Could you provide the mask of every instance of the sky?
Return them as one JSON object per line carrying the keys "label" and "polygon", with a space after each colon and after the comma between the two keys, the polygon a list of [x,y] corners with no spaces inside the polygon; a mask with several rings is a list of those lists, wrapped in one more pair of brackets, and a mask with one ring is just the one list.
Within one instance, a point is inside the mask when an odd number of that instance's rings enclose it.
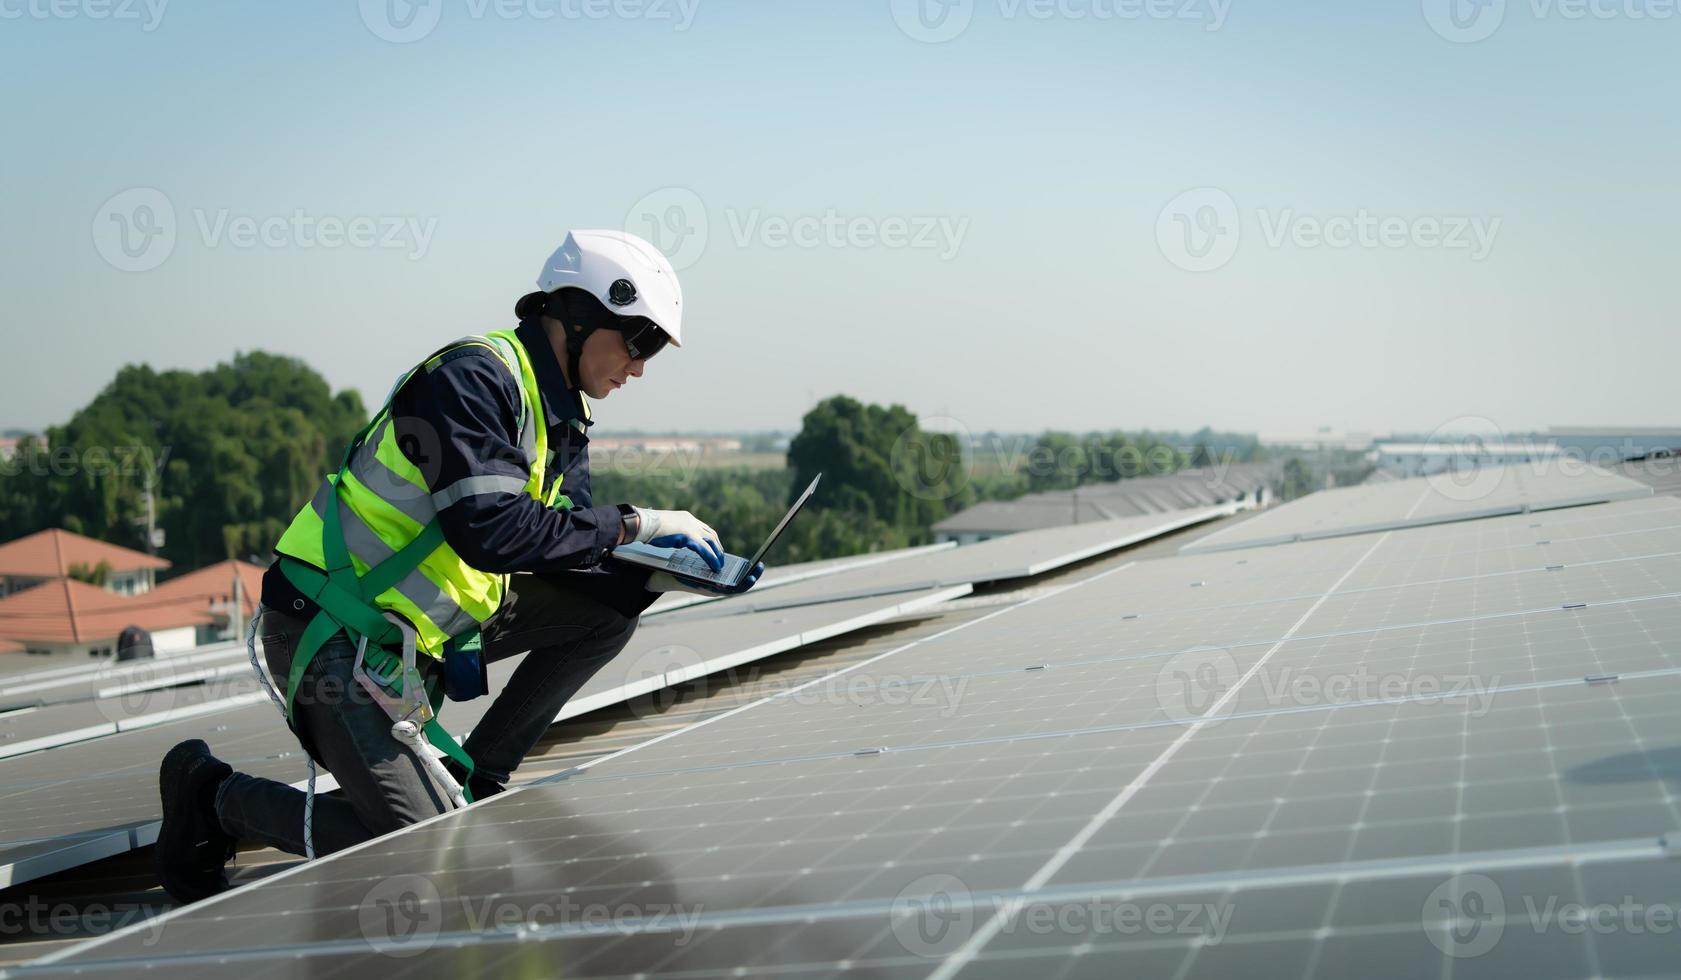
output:
{"label": "sky", "polygon": [[835,393],[907,406],[936,427],[1003,431],[1139,429],[1430,431],[1474,419],[1495,430],[1681,424],[1674,388],[1681,272],[1681,14],[1673,0],[1253,0],[286,0],[0,0],[0,75],[8,89],[0,235],[7,376],[0,386],[0,428],[61,424],[129,362],[198,370],[258,348],[296,356],[374,404],[403,369],[455,336],[513,326],[512,307],[569,228],[622,228],[648,237],[673,257],[685,289],[684,343],[597,407],[598,432],[792,430],[812,404]]}

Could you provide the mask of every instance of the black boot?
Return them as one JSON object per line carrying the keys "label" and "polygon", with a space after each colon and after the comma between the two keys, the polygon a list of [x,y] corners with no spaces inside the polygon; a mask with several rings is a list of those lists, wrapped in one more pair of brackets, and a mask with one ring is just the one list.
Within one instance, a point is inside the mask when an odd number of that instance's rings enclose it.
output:
{"label": "black boot", "polygon": [[[467,781],[466,786],[474,802],[478,802],[503,792],[506,787],[502,784],[491,780],[476,773]],[[453,759],[445,758],[444,765],[446,770],[458,785],[462,785],[465,769]]]}
{"label": "black boot", "polygon": [[195,739],[178,743],[165,756],[160,766],[160,790],[163,818],[153,856],[156,872],[164,889],[179,902],[190,902],[214,895],[230,887],[225,866],[234,854],[236,841],[223,830],[213,808],[216,789],[233,772],[230,766],[214,757],[204,741]]}

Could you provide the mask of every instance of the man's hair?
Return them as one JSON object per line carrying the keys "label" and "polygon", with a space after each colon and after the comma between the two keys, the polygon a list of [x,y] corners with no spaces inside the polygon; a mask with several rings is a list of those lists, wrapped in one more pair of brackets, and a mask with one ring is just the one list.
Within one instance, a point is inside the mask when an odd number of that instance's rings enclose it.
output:
{"label": "man's hair", "polygon": [[522,297],[516,304],[515,314],[521,321],[545,315],[561,320],[570,328],[591,332],[600,329],[634,331],[647,322],[646,318],[640,316],[622,317],[614,313],[588,291],[574,287],[563,287],[552,292],[534,292]]}

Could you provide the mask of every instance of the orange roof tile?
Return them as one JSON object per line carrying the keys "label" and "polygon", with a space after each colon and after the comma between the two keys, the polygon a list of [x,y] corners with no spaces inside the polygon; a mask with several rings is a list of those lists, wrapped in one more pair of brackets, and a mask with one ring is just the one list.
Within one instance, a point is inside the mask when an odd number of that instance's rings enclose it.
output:
{"label": "orange roof tile", "polygon": [[26,577],[57,578],[66,576],[74,565],[94,568],[102,561],[108,562],[113,571],[127,571],[147,568],[160,570],[171,567],[166,560],[70,532],[60,528],[52,528],[0,545],[0,575]]}
{"label": "orange roof tile", "polygon": [[248,616],[254,612],[261,593],[261,581],[265,571],[263,567],[235,559],[230,559],[171,579],[156,586],[140,598],[147,599],[165,599],[194,600],[206,608],[231,602],[234,578],[236,573],[242,583],[243,613]]}
{"label": "orange roof tile", "polygon": [[0,636],[10,640],[61,643],[91,642],[114,638],[130,624],[152,630],[210,623],[212,618],[196,599],[154,599],[149,595],[134,597],[115,595],[95,586],[70,579],[57,579],[0,599]]}
{"label": "orange roof tile", "polygon": [[17,653],[25,652],[27,648],[23,645],[8,640],[0,639],[0,654]]}

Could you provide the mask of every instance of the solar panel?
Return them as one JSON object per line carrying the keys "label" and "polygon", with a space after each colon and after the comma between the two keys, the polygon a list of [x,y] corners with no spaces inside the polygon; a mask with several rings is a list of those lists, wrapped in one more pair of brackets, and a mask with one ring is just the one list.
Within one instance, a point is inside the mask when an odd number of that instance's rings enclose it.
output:
{"label": "solar panel", "polygon": [[[1053,976],[1247,973],[1522,975],[1669,972],[1673,946],[1627,929],[1608,939],[1582,929],[1579,903],[1673,910],[1681,877],[1666,855],[1680,851],[1680,675],[1671,640],[1681,619],[1681,568],[1641,536],[1609,529],[1639,509],[1608,506],[1576,530],[1616,567],[1443,576],[1420,556],[1457,555],[1535,546],[1472,524],[1131,564],[997,612],[574,773],[395,834],[171,916],[156,935],[130,932],[74,949],[54,967],[119,970],[144,962],[182,971],[317,972],[401,968],[427,972],[830,974],[853,968],[887,976]],[[1481,686],[1452,696],[1428,683],[1468,672]],[[1365,569],[1366,592],[1341,591]]]}
{"label": "solar panel", "polygon": [[[157,824],[156,766],[168,747],[183,738],[205,737],[217,753],[240,770],[288,782],[300,777],[305,759],[264,694],[257,694],[264,702],[150,729],[0,762],[7,781],[0,791],[0,880],[22,881],[71,866],[89,852],[84,837],[103,841],[92,859],[152,842]],[[874,598],[714,623],[641,626],[625,650],[585,684],[555,719],[566,718],[927,607],[967,592],[967,586]],[[481,718],[494,700],[491,696],[449,705],[441,717],[453,733],[464,734]],[[492,665],[492,691],[500,691],[519,661],[515,658]]]}
{"label": "solar panel", "polygon": [[887,565],[853,570],[765,593],[753,592],[678,615],[690,619],[787,608],[811,603],[955,585],[1029,578],[1230,513],[1225,507],[1181,511],[1022,532],[974,544],[903,559]]}
{"label": "solar panel", "polygon": [[[956,546],[953,541],[935,544],[839,558],[782,565],[769,565],[753,591],[761,595],[768,590],[846,571],[868,567],[902,559],[947,550]],[[644,615],[653,616],[691,606],[716,602],[716,598],[676,591],[666,593],[650,606]]]}
{"label": "solar panel", "polygon": [[1280,506],[1238,526],[1216,531],[1183,547],[1185,553],[1216,551],[1457,521],[1652,496],[1651,486],[1586,465],[1565,460],[1529,465],[1497,467],[1342,488],[1315,493]]}

